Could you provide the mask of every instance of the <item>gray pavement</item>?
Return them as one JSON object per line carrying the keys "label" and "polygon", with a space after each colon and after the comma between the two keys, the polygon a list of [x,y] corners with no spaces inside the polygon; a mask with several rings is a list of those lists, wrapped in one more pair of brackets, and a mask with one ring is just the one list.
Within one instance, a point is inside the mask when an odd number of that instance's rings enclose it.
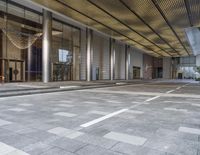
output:
{"label": "gray pavement", "polygon": [[124,86],[76,90],[64,92],[58,92],[28,95],[22,96],[0,97],[0,155],[200,155],[200,85],[191,81],[158,81],[144,82],[140,81]]}

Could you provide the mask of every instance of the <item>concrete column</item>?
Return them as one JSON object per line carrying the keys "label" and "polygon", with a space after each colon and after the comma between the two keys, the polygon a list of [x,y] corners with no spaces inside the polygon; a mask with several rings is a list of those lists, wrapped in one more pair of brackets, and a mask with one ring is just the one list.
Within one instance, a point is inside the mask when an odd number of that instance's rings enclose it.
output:
{"label": "concrete column", "polygon": [[126,80],[129,80],[130,79],[129,75],[130,71],[130,46],[126,45],[125,46],[125,64],[126,62],[125,69],[125,76]]}
{"label": "concrete column", "polygon": [[115,40],[111,38],[110,39],[110,80],[114,80],[115,78]]}
{"label": "concrete column", "polygon": [[86,72],[87,72],[86,76],[87,74],[86,78],[87,76],[87,81],[91,81],[92,79],[92,71],[93,55],[93,32],[92,30],[87,28],[86,31],[86,47],[87,51],[86,49],[87,53],[87,67]]}
{"label": "concrete column", "polygon": [[52,38],[52,13],[44,9],[43,12],[43,41],[42,58],[42,79],[44,83],[46,83],[50,81],[50,72],[51,70],[50,67],[51,69],[50,65],[51,67],[50,60],[50,55],[52,47],[51,48]]}
{"label": "concrete column", "polygon": [[169,57],[164,57],[163,60],[163,79],[171,79],[172,77],[172,59]]}
{"label": "concrete column", "polygon": [[198,66],[199,68],[200,64],[200,55],[196,55],[196,66]]}

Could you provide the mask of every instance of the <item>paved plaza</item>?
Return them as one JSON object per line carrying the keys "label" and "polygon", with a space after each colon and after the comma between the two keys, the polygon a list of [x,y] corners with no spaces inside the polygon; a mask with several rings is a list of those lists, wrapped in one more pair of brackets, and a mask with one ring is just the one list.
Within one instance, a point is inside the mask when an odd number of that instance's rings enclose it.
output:
{"label": "paved plaza", "polygon": [[127,85],[68,91],[17,96],[0,97],[0,155],[200,155],[200,85],[197,83],[181,81],[153,81],[151,82],[137,82]]}

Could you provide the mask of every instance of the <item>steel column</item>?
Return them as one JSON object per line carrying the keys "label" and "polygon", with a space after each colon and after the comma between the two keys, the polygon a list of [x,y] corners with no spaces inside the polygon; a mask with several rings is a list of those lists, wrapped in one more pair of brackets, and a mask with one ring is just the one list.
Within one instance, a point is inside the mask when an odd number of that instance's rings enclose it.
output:
{"label": "steel column", "polygon": [[125,63],[126,61],[125,70],[125,76],[126,80],[129,80],[130,66],[130,47],[127,45],[125,45]]}
{"label": "steel column", "polygon": [[87,81],[91,81],[92,79],[92,71],[93,55],[93,32],[92,30],[87,28],[86,31],[86,46],[87,50],[86,48],[87,54],[87,70],[86,68],[87,75],[86,73],[87,77]]}
{"label": "steel column", "polygon": [[111,38],[110,39],[110,80],[114,80],[115,78],[115,40]]}
{"label": "steel column", "polygon": [[52,37],[52,13],[44,9],[43,10],[43,40],[42,63],[42,79],[44,83],[46,83],[50,81],[50,70],[51,72],[50,65],[51,67],[50,60],[50,55],[51,51],[52,47],[51,49]]}

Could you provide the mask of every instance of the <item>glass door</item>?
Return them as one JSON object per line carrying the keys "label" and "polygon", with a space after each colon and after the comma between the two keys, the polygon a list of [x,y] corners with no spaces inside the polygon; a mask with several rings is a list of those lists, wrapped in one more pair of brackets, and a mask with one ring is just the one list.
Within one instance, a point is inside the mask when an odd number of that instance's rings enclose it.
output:
{"label": "glass door", "polygon": [[140,67],[133,66],[133,79],[139,79],[140,77]]}
{"label": "glass door", "polygon": [[8,74],[9,72],[8,76],[9,74],[8,78],[10,82],[20,82],[24,81],[24,61],[12,60],[9,61],[9,65]]}
{"label": "glass door", "polygon": [[54,63],[53,66],[53,81],[67,81],[72,80],[73,75],[72,72],[72,65],[68,64],[58,63]]}

